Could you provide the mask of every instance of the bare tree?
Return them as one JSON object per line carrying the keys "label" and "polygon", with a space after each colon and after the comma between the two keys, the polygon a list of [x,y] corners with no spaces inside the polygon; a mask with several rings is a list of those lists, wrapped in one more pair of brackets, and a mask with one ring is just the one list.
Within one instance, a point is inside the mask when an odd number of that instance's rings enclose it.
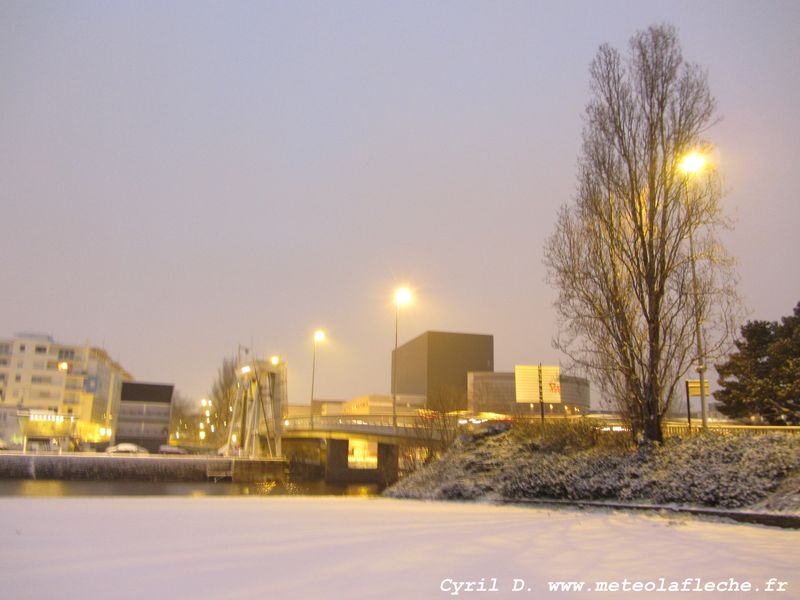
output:
{"label": "bare tree", "polygon": [[233,415],[232,410],[235,404],[237,388],[236,363],[235,358],[224,358],[221,366],[219,367],[217,377],[213,384],[209,400],[211,404],[209,408],[209,418],[214,427],[213,433],[209,429],[208,434],[209,443],[220,444],[227,440],[230,422]]}
{"label": "bare tree", "polygon": [[171,435],[179,434],[175,437],[179,444],[187,444],[191,445],[197,441],[196,433],[199,416],[197,407],[193,405],[193,402],[183,395],[179,390],[175,389],[173,393],[170,418],[170,429]]}
{"label": "bare tree", "polygon": [[[690,151],[710,148],[702,136],[714,121],[716,107],[703,70],[683,59],[675,28],[662,24],[634,34],[626,59],[608,45],[602,45],[590,68],[592,98],[587,106],[575,202],[561,208],[555,230],[544,246],[549,281],[560,291],[556,306],[560,319],[560,333],[553,342],[598,383],[605,394],[613,399],[635,434],[651,440],[661,441],[661,421],[679,384],[695,358],[695,308],[703,323],[709,356],[714,356],[731,340],[737,305],[734,267],[715,234],[727,224],[720,211],[721,185],[713,167],[690,179],[679,170],[680,160]],[[693,292],[692,261],[697,265],[698,303]]]}
{"label": "bare tree", "polygon": [[426,450],[427,460],[439,456],[451,446],[459,433],[458,412],[464,405],[464,397],[462,392],[450,386],[440,386],[433,390],[427,399],[426,409],[422,410],[415,420],[415,435]]}

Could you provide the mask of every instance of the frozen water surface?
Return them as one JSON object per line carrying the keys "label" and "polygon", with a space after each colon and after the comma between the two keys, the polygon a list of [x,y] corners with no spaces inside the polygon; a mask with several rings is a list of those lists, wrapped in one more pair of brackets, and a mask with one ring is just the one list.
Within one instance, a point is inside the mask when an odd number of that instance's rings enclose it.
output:
{"label": "frozen water surface", "polygon": [[[746,593],[587,593],[548,591],[548,581],[649,581],[700,578],[705,581],[748,581],[761,590],[771,578],[787,582],[786,592],[766,595],[781,600],[800,597],[797,561],[800,556],[800,532],[692,519],[608,512],[408,501],[379,498],[289,497],[135,497],[79,498],[0,498],[0,595],[4,598],[87,598],[149,599],[166,598],[449,598],[453,589],[452,582],[484,580],[485,588],[497,587],[498,592],[460,592],[460,598],[617,598],[621,597],[764,598],[765,591]],[[512,592],[516,580],[524,580],[525,590]]]}

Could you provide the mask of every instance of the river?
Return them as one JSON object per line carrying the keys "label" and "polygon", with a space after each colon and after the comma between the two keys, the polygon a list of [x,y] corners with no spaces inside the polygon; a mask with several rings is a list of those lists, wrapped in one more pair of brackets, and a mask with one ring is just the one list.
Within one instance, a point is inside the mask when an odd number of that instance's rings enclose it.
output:
{"label": "river", "polygon": [[188,497],[221,496],[373,496],[379,494],[382,489],[377,485],[332,485],[319,481],[264,482],[259,483],[203,482],[150,482],[51,480],[0,480],[0,497],[61,497],[112,496],[181,496]]}

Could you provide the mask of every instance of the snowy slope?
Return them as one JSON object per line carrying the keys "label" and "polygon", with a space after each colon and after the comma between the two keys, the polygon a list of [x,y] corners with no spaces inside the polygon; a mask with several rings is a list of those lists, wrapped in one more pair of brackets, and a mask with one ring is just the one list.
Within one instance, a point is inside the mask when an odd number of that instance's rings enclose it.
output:
{"label": "snowy slope", "polygon": [[[484,498],[529,499],[607,500],[711,507],[764,509],[800,513],[800,435],[731,436],[711,433],[686,439],[670,438],[662,445],[634,448],[593,446],[577,449],[541,448],[541,439],[533,441],[517,436],[511,431],[500,435],[479,437],[457,444],[440,459],[403,479],[384,494],[398,498],[441,499],[480,499]],[[558,444],[554,437],[549,443]]]}

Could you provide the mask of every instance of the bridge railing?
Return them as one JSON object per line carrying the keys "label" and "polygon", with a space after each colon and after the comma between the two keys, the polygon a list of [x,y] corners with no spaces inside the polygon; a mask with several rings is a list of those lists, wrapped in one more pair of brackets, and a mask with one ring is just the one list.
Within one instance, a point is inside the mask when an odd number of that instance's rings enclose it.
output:
{"label": "bridge railing", "polygon": [[[289,418],[284,421],[284,431],[331,430],[352,430],[356,428],[381,428],[392,429],[394,425],[393,415],[328,415],[324,416],[302,417]],[[415,415],[397,415],[397,429],[418,429],[421,424],[420,417]]]}
{"label": "bridge railing", "polygon": [[[709,423],[708,431],[733,435],[763,435],[776,432],[783,433],[787,433],[800,434],[800,426],[770,426],[746,425],[727,423]],[[674,435],[678,435],[699,434],[704,432],[700,423],[693,423],[690,429],[687,423],[679,423],[669,422],[662,425],[662,430],[665,436]]]}
{"label": "bridge railing", "polygon": [[[395,429],[392,415],[327,415],[325,416],[301,417],[288,418],[284,422],[284,432],[318,431],[359,432],[422,438],[435,438],[439,433],[440,425],[422,415],[398,415]],[[800,434],[800,427],[743,425],[728,423],[710,423],[709,429],[718,433],[751,435],[764,434],[777,431]],[[695,434],[702,432],[699,423],[692,425],[691,431],[686,423],[668,421],[663,424],[662,430],[665,436]],[[609,426],[616,425],[622,427],[622,422],[610,420],[605,423]],[[454,421],[458,423],[458,417],[453,417]]]}

